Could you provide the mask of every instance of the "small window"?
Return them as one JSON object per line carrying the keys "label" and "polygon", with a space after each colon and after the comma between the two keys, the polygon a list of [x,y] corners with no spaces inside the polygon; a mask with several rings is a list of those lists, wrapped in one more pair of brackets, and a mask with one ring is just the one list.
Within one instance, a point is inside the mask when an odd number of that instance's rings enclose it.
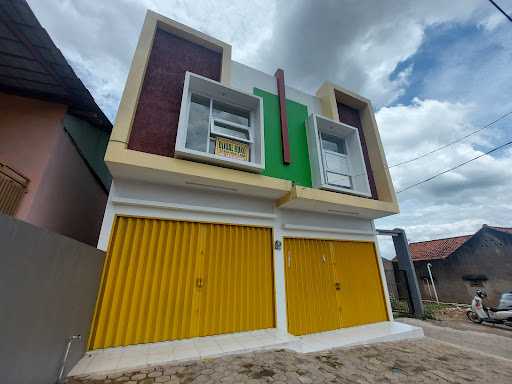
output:
{"label": "small window", "polygon": [[311,113],[307,123],[309,152],[312,175],[313,186],[331,191],[371,197],[370,187],[358,131],[355,127]]}
{"label": "small window", "polygon": [[207,128],[210,117],[210,99],[197,95],[192,95],[191,99],[189,117],[186,144],[188,148],[199,151],[206,151],[207,147],[207,139],[204,133]]}
{"label": "small window", "polygon": [[248,127],[239,126],[224,120],[214,119],[212,121],[211,133],[214,135],[218,135],[227,137],[235,139],[240,139],[246,141],[250,141],[250,133]]}
{"label": "small window", "polygon": [[351,171],[350,161],[347,155],[345,140],[343,138],[321,132],[320,135],[323,155],[325,176],[328,184],[334,186],[344,188],[352,188]]}
{"label": "small window", "polygon": [[342,138],[327,134],[326,134],[322,132],[321,134],[322,144],[323,149],[329,151],[335,152],[337,153],[346,155],[347,153],[345,140]]}
{"label": "small window", "polygon": [[219,119],[224,120],[241,125],[248,127],[250,126],[250,112],[243,109],[235,108],[237,107],[227,105],[213,100],[212,113],[212,117]]}
{"label": "small window", "polygon": [[352,186],[351,180],[350,176],[345,175],[327,171],[327,180],[329,184],[336,186],[347,188],[351,188]]}
{"label": "small window", "polygon": [[259,173],[265,169],[263,119],[263,103],[260,97],[228,87],[216,81],[186,71],[174,153],[175,157]]}
{"label": "small window", "polygon": [[193,93],[191,94],[188,127],[187,132],[186,147],[195,150],[217,155],[222,157],[246,161],[250,161],[250,143],[252,143],[250,123],[250,111],[239,108],[215,101],[214,99]]}

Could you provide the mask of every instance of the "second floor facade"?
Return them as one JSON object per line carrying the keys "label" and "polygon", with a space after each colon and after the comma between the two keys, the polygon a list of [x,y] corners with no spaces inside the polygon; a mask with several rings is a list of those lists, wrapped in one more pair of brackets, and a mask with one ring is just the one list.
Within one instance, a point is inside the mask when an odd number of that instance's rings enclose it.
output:
{"label": "second floor facade", "polygon": [[127,81],[105,159],[114,178],[126,179],[272,199],[277,207],[372,219],[398,213],[398,206],[370,101],[339,86],[325,81],[314,96],[285,85],[285,74],[279,68],[273,76],[231,60],[231,46],[155,13],[148,11]]}

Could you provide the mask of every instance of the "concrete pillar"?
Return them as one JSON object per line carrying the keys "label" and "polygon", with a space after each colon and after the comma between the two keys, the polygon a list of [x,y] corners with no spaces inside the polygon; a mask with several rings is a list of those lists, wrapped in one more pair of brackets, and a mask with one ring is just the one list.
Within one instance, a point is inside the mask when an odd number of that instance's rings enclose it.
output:
{"label": "concrete pillar", "polygon": [[400,269],[405,271],[406,273],[410,296],[413,307],[414,314],[417,318],[423,316],[424,311],[421,299],[421,295],[413,263],[411,258],[407,238],[404,230],[399,228],[394,228],[392,237],[395,249],[399,267]]}

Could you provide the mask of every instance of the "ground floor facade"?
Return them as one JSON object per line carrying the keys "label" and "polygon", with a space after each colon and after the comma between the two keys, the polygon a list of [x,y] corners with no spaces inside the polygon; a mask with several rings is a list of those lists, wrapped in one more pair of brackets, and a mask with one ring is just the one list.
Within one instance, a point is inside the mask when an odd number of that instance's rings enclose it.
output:
{"label": "ground floor facade", "polygon": [[108,383],[122,381],[142,384],[151,382],[176,384],[196,382],[207,383],[379,383],[457,383],[464,384],[470,382],[510,383],[512,379],[512,361],[481,355],[469,349],[461,349],[455,346],[429,338],[418,340],[375,344],[346,349],[333,349],[305,355],[284,349],[268,351],[262,351],[180,363],[165,364],[149,367],[119,371],[115,373],[88,374],[72,377],[67,380],[67,384],[96,383]]}
{"label": "ground floor facade", "polygon": [[352,215],[324,214],[296,210],[276,209],[272,199],[238,195],[232,191],[178,187],[116,179],[112,186],[102,227],[98,247],[108,251],[90,337],[89,349],[96,349],[266,329],[274,329],[281,334],[302,335],[392,320],[382,262],[379,256],[373,221]]}

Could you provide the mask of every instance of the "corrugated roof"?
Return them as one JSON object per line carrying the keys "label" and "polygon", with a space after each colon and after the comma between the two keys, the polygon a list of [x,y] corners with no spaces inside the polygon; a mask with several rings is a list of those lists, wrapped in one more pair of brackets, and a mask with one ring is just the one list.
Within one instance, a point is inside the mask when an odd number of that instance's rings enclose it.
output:
{"label": "corrugated roof", "polygon": [[494,227],[489,227],[498,231],[504,232],[510,234],[512,234],[512,228],[500,227],[496,227],[492,226]]}
{"label": "corrugated roof", "polygon": [[57,102],[69,105],[69,112],[81,117],[109,132],[113,125],[98,106],[85,86],[72,69],[45,29],[40,24],[25,0],[0,0],[0,91]]}
{"label": "corrugated roof", "polygon": [[[466,235],[420,242],[410,243],[409,246],[411,253],[411,257],[413,261],[421,261],[430,260],[445,259],[460,247],[467,241],[475,235]],[[512,228],[500,227],[493,227],[484,225],[482,228],[490,228],[507,233],[512,234]]]}

